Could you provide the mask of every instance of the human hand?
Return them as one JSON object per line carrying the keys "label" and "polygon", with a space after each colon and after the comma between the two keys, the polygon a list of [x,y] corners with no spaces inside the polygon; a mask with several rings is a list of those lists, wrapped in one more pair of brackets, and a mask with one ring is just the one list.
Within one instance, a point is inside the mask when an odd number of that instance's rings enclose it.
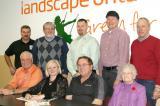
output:
{"label": "human hand", "polygon": [[16,68],[15,67],[11,67],[9,68],[10,70],[11,75],[14,75],[16,71]]}
{"label": "human hand", "polygon": [[80,75],[80,73],[78,71],[77,73],[72,76],[75,77],[76,77]]}
{"label": "human hand", "polygon": [[153,97],[152,98],[156,100],[157,99],[160,97],[160,93],[155,91],[153,93]]}
{"label": "human hand", "polygon": [[114,86],[120,83],[121,81],[116,79],[114,82]]}
{"label": "human hand", "polygon": [[10,95],[13,94],[13,91],[8,89],[3,89],[2,92],[2,94],[6,95]]}
{"label": "human hand", "polygon": [[3,91],[2,93],[3,89],[4,88],[0,88],[0,94],[3,94]]}
{"label": "human hand", "polygon": [[156,99],[160,98],[160,88],[159,87],[155,87],[154,91],[153,92],[153,97],[151,98]]}
{"label": "human hand", "polygon": [[65,98],[67,100],[72,100],[72,95],[66,95]]}
{"label": "human hand", "polygon": [[68,75],[66,74],[62,74],[63,77],[67,79],[68,77]]}
{"label": "human hand", "polygon": [[32,97],[32,95],[28,93],[25,95],[25,99],[31,99]]}

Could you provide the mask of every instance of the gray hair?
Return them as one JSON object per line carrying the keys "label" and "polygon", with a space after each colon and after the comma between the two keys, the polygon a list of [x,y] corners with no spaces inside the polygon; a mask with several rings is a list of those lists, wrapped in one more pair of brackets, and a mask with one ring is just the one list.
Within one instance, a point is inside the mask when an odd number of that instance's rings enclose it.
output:
{"label": "gray hair", "polygon": [[140,18],[139,18],[137,23],[142,20],[147,22],[149,28],[150,28],[150,24],[149,19],[145,18],[146,17],[142,17]]}
{"label": "gray hair", "polygon": [[27,55],[32,61],[33,63],[33,56],[31,52],[27,51],[23,51],[20,55],[20,59],[25,55]]}
{"label": "gray hair", "polygon": [[132,74],[133,75],[133,79],[136,79],[137,73],[137,71],[134,65],[132,64],[128,64],[130,63],[126,64],[121,67],[121,71],[118,73],[122,79],[123,72],[125,69],[129,69],[129,70]]}
{"label": "gray hair", "polygon": [[50,26],[54,29],[55,29],[55,25],[51,22],[46,22],[45,24],[44,22],[43,29],[44,30],[46,26]]}
{"label": "gray hair", "polygon": [[57,66],[59,70],[58,70],[60,74],[62,73],[60,65],[58,61],[54,59],[49,61],[48,61],[46,65],[46,68],[45,73],[47,77],[49,76],[48,69],[48,65],[52,63],[55,63]]}

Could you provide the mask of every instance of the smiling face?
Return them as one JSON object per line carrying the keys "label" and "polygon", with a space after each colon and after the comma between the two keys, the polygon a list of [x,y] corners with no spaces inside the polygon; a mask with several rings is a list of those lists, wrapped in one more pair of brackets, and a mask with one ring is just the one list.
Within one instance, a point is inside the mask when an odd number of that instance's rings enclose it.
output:
{"label": "smiling face", "polygon": [[92,69],[93,65],[89,64],[88,60],[83,58],[79,59],[77,63],[77,67],[79,72],[82,77],[85,77],[91,74],[92,73]]}
{"label": "smiling face", "polygon": [[55,33],[55,29],[54,25],[50,22],[46,22],[48,23],[45,23],[43,27],[43,31],[46,37],[48,38],[52,37]]}
{"label": "smiling face", "polygon": [[59,73],[59,66],[54,62],[49,62],[47,65],[47,71],[50,77],[51,76],[57,76]]}
{"label": "smiling face", "polygon": [[77,23],[77,31],[80,36],[82,36],[86,34],[87,34],[88,24],[86,22],[82,21],[78,22]]}
{"label": "smiling face", "polygon": [[148,20],[144,18],[140,18],[137,23],[137,33],[139,38],[144,38],[149,35],[150,27],[149,21]]}
{"label": "smiling face", "polygon": [[108,16],[106,22],[107,25],[109,29],[113,29],[117,27],[118,25],[119,20],[115,17],[113,16]]}
{"label": "smiling face", "polygon": [[20,56],[21,64],[24,69],[28,69],[32,66],[33,62],[32,55],[31,53],[24,51],[26,52],[22,52]]}
{"label": "smiling face", "polygon": [[28,41],[30,38],[31,34],[31,30],[28,28],[22,28],[21,31],[21,37],[23,41]]}
{"label": "smiling face", "polygon": [[125,83],[129,84],[133,82],[134,80],[134,76],[132,72],[132,71],[129,70],[129,68],[125,68],[124,70],[123,68],[122,75],[122,79]]}

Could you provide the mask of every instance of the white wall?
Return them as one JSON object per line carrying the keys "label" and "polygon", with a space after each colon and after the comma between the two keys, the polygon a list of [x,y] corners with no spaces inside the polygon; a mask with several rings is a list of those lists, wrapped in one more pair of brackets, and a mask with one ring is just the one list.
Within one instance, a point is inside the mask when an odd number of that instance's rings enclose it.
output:
{"label": "white wall", "polygon": [[[102,33],[102,29],[100,27],[100,26],[96,29],[95,33],[93,29],[97,24],[105,22],[105,18],[107,11],[111,10],[115,10],[119,13],[120,17],[120,21],[124,20],[125,29],[129,34],[131,38],[131,42],[137,37],[136,30],[136,25],[132,22],[136,23],[138,17],[147,17],[150,21],[157,20],[152,23],[151,28],[151,34],[155,36],[160,38],[160,12],[159,14],[160,6],[160,2],[159,0],[51,0],[49,1],[53,1],[49,3],[53,4],[56,1],[57,8],[58,7],[63,3],[66,1],[75,1],[71,3],[73,4],[74,6],[76,2],[81,3],[78,1],[85,1],[81,4],[84,5],[88,5],[85,7],[81,7],[79,3],[78,8],[74,8],[71,13],[71,9],[59,10],[53,10],[49,12],[36,13],[34,8],[34,10],[32,14],[21,14],[21,5],[22,7],[21,1],[23,1],[23,8],[25,8],[25,4],[29,4],[32,2],[36,2],[38,3],[43,1],[47,2],[48,0],[0,0],[0,54],[4,54],[4,52],[9,45],[14,41],[20,38],[20,27],[24,24],[26,24],[30,26],[32,30],[32,38],[35,39],[41,36],[43,36],[42,25],[47,21],[53,21],[55,17],[55,16],[60,15],[60,17],[64,18],[66,13],[67,13],[66,20],[67,21],[74,19],[79,13],[78,19],[80,18],[84,18],[89,19],[89,25],[91,26],[91,30],[92,36],[96,37],[99,41]],[[75,24],[73,30],[71,34],[74,35],[71,37],[75,38],[77,35]],[[73,24],[66,26],[65,31],[69,33],[72,25]],[[101,5],[97,6],[94,3],[94,1],[99,2],[103,2]],[[119,1],[124,1],[123,3]],[[113,1],[115,2],[117,3],[113,3]],[[108,1],[107,3],[105,2]]]}

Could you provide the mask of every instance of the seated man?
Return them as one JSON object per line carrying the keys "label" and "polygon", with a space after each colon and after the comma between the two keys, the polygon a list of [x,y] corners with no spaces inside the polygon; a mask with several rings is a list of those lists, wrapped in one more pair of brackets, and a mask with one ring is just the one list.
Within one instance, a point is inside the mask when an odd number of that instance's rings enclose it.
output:
{"label": "seated man", "polygon": [[104,82],[102,78],[103,77],[98,76],[95,72],[91,71],[93,70],[93,64],[92,60],[89,57],[85,56],[81,56],[83,57],[79,57],[77,61],[77,66],[80,76],[74,77],[71,82],[70,86],[67,92],[66,99],[69,100],[77,101],[86,103],[90,103],[98,105],[102,105],[103,100],[104,96]]}
{"label": "seated man", "polygon": [[31,53],[27,51],[25,51],[21,53],[20,58],[22,67],[21,67],[17,69],[15,74],[9,84],[4,87],[5,88],[0,89],[0,94],[8,95],[13,94],[21,93],[27,90],[31,87],[35,85],[41,81],[42,79],[42,73],[40,69],[36,66],[33,63],[33,58]]}

